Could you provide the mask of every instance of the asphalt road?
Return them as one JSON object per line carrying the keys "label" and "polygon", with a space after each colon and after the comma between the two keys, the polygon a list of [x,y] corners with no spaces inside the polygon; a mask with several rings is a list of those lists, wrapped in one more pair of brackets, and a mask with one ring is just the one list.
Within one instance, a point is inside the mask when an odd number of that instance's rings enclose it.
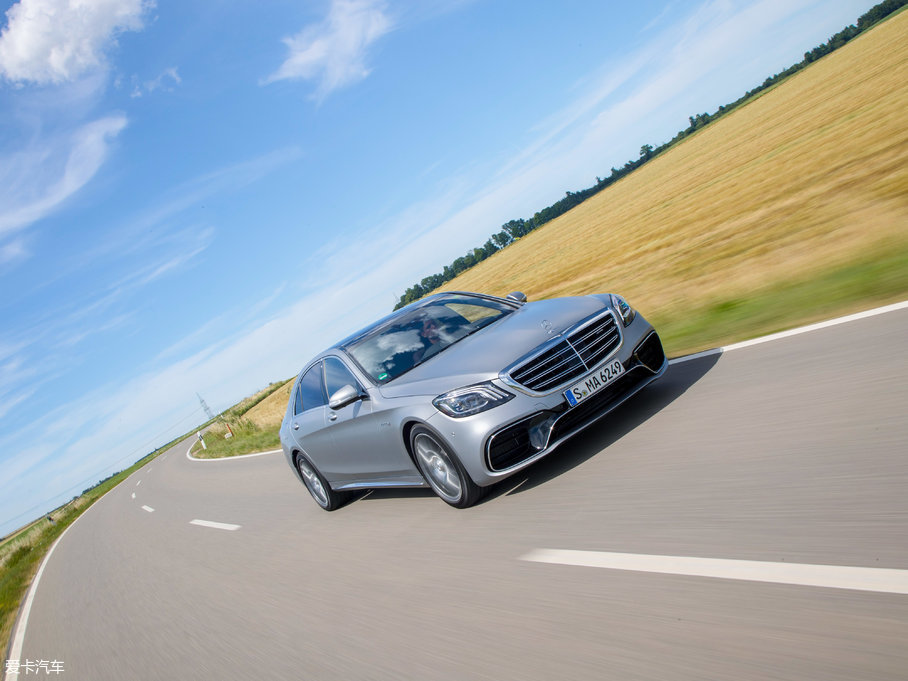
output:
{"label": "asphalt road", "polygon": [[[138,472],[101,500],[65,534],[45,568],[28,621],[21,659],[61,661],[64,680],[251,679],[451,679],[775,679],[908,679],[908,594],[793,583],[775,564],[823,566],[904,570],[908,562],[908,309],[674,365],[662,380],[529,471],[501,486],[482,505],[463,511],[452,510],[425,490],[372,493],[329,515],[315,506],[280,454],[212,462],[189,461],[183,443]],[[655,572],[524,561],[536,549],[735,560],[782,577],[780,582],[678,574],[667,558]],[[238,528],[191,524],[196,519]]]}

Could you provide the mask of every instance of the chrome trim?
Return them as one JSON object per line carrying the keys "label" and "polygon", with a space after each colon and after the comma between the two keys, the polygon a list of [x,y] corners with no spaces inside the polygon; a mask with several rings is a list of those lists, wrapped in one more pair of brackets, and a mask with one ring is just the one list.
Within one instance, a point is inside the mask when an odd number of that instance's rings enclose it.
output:
{"label": "chrome trim", "polygon": [[397,481],[354,482],[338,485],[331,485],[331,489],[337,491],[342,491],[358,489],[399,488],[424,488],[429,486],[425,481],[419,482],[410,480],[404,481]]}
{"label": "chrome trim", "polygon": [[[515,371],[560,344],[565,343],[575,354],[585,369],[581,376],[591,372],[611,359],[623,347],[624,337],[622,331],[623,323],[612,308],[607,308],[603,311],[597,312],[556,335],[509,365],[499,373],[498,377],[504,384],[525,394],[536,397],[552,394],[571,384],[576,378],[566,380],[554,386],[541,391],[535,391],[523,385],[511,377],[511,372]],[[618,342],[614,349],[593,366],[589,366],[581,354],[569,339],[570,336],[599,321],[607,315],[611,315],[618,337]]]}

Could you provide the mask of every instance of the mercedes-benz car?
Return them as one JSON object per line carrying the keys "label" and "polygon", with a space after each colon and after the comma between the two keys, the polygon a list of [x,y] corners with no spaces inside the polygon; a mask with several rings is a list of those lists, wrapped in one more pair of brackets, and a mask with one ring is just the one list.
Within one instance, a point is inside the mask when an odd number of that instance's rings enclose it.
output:
{"label": "mercedes-benz car", "polygon": [[491,486],[539,460],[664,373],[667,363],[659,337],[653,327],[618,294],[600,294],[529,302],[519,291],[504,298],[468,292],[445,292],[412,303],[343,340],[313,358],[296,378],[279,435],[285,456],[316,502],[329,512],[343,504],[353,491],[389,487],[429,487],[445,502],[460,509],[475,504]]}

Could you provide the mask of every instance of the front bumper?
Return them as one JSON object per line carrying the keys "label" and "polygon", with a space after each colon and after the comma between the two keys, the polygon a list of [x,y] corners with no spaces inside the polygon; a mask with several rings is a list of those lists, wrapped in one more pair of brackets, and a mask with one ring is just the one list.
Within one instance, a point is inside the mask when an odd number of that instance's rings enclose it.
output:
{"label": "front bumper", "polygon": [[[487,486],[513,474],[548,454],[569,438],[601,418],[665,372],[668,364],[658,336],[650,324],[640,314],[624,331],[621,345],[601,364],[619,359],[626,370],[616,381],[574,407],[570,407],[560,388],[543,395],[529,395],[518,392],[515,399],[501,406],[471,417],[456,419],[438,413],[430,421],[457,454],[474,481],[481,486]],[[514,388],[501,384],[509,390]]]}
{"label": "front bumper", "polygon": [[549,452],[560,443],[605,415],[663,373],[667,363],[657,334],[653,332],[641,344],[625,367],[625,372],[617,380],[578,405],[571,407],[565,402],[552,409],[543,410],[493,433],[487,440],[485,450],[485,465],[492,474],[509,473]]}

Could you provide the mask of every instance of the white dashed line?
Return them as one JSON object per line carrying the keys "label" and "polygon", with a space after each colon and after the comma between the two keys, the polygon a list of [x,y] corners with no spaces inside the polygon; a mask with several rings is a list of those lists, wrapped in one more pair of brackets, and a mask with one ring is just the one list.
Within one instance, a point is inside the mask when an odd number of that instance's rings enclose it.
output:
{"label": "white dashed line", "polygon": [[908,570],[826,565],[819,565],[706,558],[548,549],[536,549],[521,557],[524,561],[631,571],[810,586],[901,594],[908,594]]}
{"label": "white dashed line", "polygon": [[233,524],[222,523],[197,519],[191,520],[190,524],[202,526],[217,529],[232,531],[239,529],[242,526]]}
{"label": "white dashed line", "polygon": [[131,495],[131,498],[134,499],[136,498],[136,495],[134,491]]}
{"label": "white dashed line", "polygon": [[136,484],[136,486],[139,486],[140,485],[142,481],[140,480],[138,480]]}
{"label": "white dashed line", "polygon": [[150,513],[154,512],[155,509],[150,507],[146,505],[144,505],[143,504],[142,509]]}

